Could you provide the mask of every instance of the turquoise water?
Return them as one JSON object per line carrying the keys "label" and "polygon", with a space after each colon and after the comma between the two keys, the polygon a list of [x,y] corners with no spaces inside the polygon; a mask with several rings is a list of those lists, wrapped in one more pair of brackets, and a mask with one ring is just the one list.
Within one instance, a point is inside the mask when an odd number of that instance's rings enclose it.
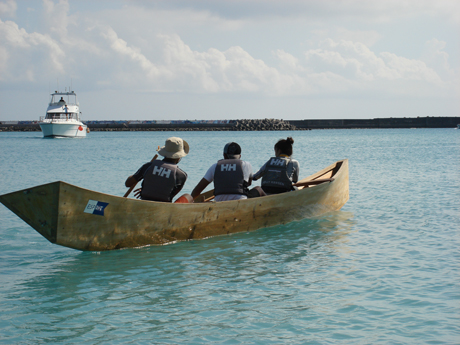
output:
{"label": "turquoise water", "polygon": [[342,210],[322,217],[256,231],[164,246],[103,252],[81,252],[51,244],[1,204],[0,207],[0,344],[66,343],[116,344],[460,344],[460,131],[452,129],[388,129],[383,130],[329,130],[286,132],[95,132],[84,139],[41,139],[41,133],[0,133],[0,194],[59,180],[97,191],[123,196],[125,178],[155,154],[154,150],[169,136],[180,136],[189,142],[192,151],[179,165],[190,175],[183,192],[190,192],[209,166],[219,158],[225,142],[236,141],[242,146],[244,158],[257,169],[271,156],[275,141],[289,135],[294,137],[294,157],[301,163],[301,176],[305,177],[340,159],[348,158],[350,166],[350,199]]}

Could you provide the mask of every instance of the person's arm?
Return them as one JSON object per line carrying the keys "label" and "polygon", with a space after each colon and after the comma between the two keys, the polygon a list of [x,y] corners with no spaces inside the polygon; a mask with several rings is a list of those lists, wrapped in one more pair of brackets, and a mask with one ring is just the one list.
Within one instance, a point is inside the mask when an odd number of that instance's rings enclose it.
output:
{"label": "person's arm", "polygon": [[300,169],[298,161],[293,160],[294,166],[293,177],[292,182],[294,183],[298,182],[299,175],[300,171]]}
{"label": "person's arm", "polygon": [[171,193],[171,200],[182,190],[184,186],[187,179],[187,175],[183,170],[178,167],[178,169],[176,173],[177,181],[175,186]]}
{"label": "person's arm", "polygon": [[139,181],[133,176],[135,175],[130,175],[132,176],[129,176],[125,182],[125,186],[129,188],[137,183]]}
{"label": "person's arm", "polygon": [[145,163],[134,175],[129,176],[125,182],[125,186],[129,188],[136,184],[141,180],[143,179],[143,176],[148,167],[150,166],[151,162],[147,162],[149,163]]}
{"label": "person's arm", "polygon": [[253,181],[255,181],[261,178],[264,174],[266,166],[267,163],[265,163],[259,170],[259,171],[254,174],[252,178]]}
{"label": "person's arm", "polygon": [[193,191],[191,195],[193,199],[196,199],[201,193],[214,179],[214,174],[216,167],[217,163],[214,163],[207,171],[203,178],[202,179],[196,186]]}
{"label": "person's arm", "polygon": [[248,186],[252,185],[253,175],[252,165],[248,162],[244,161],[243,164],[243,169],[244,179],[248,181]]}
{"label": "person's arm", "polygon": [[196,186],[193,190],[191,194],[192,198],[195,199],[199,196],[204,189],[211,183],[204,178],[202,178],[202,179]]}
{"label": "person's arm", "polygon": [[184,185],[179,185],[178,187],[177,185],[171,193],[171,200],[181,191]]}

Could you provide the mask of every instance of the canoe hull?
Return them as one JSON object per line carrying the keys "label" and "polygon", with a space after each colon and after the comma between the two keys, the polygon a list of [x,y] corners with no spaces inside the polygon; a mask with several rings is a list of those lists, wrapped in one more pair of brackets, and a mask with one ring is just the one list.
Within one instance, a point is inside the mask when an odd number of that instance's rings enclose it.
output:
{"label": "canoe hull", "polygon": [[0,196],[1,202],[51,242],[68,247],[81,250],[98,251],[150,245],[159,245],[193,239],[202,239],[208,237],[258,229],[321,215],[327,212],[339,210],[348,200],[348,160],[343,160],[304,180],[318,178],[335,169],[334,182],[324,183],[297,191],[264,197],[245,200],[221,202],[185,204],[164,203],[131,199],[100,193],[75,186],[60,181]]}

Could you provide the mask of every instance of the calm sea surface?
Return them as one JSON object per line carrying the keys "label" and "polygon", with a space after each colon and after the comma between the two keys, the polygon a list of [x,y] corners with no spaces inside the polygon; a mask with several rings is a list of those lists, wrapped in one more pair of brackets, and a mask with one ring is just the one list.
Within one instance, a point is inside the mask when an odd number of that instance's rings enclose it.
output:
{"label": "calm sea surface", "polygon": [[0,194],[59,180],[97,191],[123,196],[125,179],[153,157],[156,148],[170,136],[180,136],[189,142],[192,151],[179,165],[190,175],[183,192],[190,192],[211,164],[219,159],[225,142],[236,141],[242,146],[243,156],[257,170],[272,154],[275,141],[288,136],[294,137],[294,157],[301,163],[301,176],[305,177],[340,159],[348,158],[350,166],[350,199],[342,210],[322,217],[251,232],[168,245],[103,252],[83,252],[58,246],[50,243],[5,207],[0,204],[0,344],[82,343],[92,344],[460,344],[460,129],[387,129],[383,130],[329,130],[285,132],[92,132],[84,139],[43,139],[40,133],[0,133]]}

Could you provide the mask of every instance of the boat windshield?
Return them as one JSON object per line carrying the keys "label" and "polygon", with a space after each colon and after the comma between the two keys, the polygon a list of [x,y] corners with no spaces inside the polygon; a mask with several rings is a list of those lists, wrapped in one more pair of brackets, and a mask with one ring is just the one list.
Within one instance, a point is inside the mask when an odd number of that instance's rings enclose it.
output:
{"label": "boat windshield", "polygon": [[72,91],[73,92],[57,92],[57,91],[53,94],[51,94],[51,99],[49,104],[52,105],[70,104],[74,104],[78,105],[77,98],[76,94]]}
{"label": "boat windshield", "polygon": [[72,119],[79,120],[78,114],[76,113],[47,113],[45,119],[62,120],[70,120]]}

